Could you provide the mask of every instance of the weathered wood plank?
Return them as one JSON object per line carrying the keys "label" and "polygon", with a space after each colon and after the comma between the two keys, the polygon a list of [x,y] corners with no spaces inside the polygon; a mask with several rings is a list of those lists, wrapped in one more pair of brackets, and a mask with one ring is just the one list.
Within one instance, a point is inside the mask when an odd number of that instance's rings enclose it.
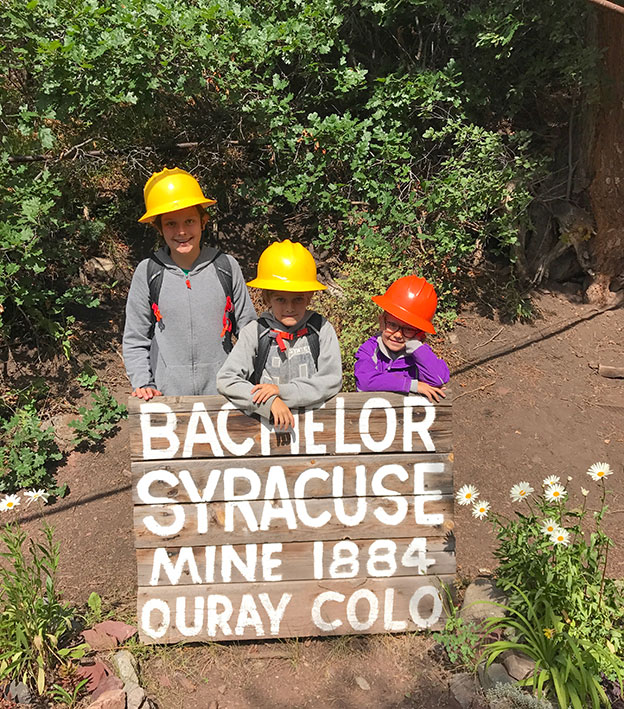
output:
{"label": "weathered wood plank", "polygon": [[140,404],[131,399],[130,433],[132,460],[153,460],[178,458],[304,455],[359,455],[369,453],[414,452],[448,452],[451,448],[451,408],[448,402],[432,405],[422,396],[405,397],[381,392],[374,394],[342,394],[329,401],[320,409],[294,412],[296,424],[294,434],[275,433],[267,424],[246,416],[220,397],[164,397]]}
{"label": "weathered wood plank", "polygon": [[[136,551],[139,586],[152,586],[263,582],[269,587],[275,582],[344,577],[348,574],[356,576],[365,573],[371,577],[385,577],[454,574],[456,569],[454,537],[423,539],[389,539],[380,544],[375,540],[352,540],[358,551],[352,563],[340,564],[347,550],[336,547],[334,542],[293,542],[275,545],[247,545],[195,547],[185,549],[184,557],[180,559],[180,548],[140,549]],[[240,561],[234,563],[233,557]]]}
{"label": "weathered wood plank", "polygon": [[[210,396],[171,396],[157,397],[153,401],[166,403],[175,413],[191,412],[195,403],[202,402],[205,406],[207,411],[212,412],[220,411],[226,399],[218,394]],[[393,407],[402,408],[405,397],[404,395],[390,392],[342,392],[326,402],[324,408],[329,409],[336,407],[336,399],[340,397],[344,398],[344,407],[359,410],[370,398],[379,396],[385,398]],[[144,402],[134,397],[128,397],[128,410],[129,416],[138,415]],[[446,388],[446,398],[435,404],[436,408],[452,408],[452,397],[451,388]]]}
{"label": "weathered wood plank", "polygon": [[412,496],[408,497],[365,497],[348,500],[329,498],[302,500],[253,500],[237,502],[138,506],[134,508],[134,522],[135,544],[137,548],[192,546],[250,543],[287,542],[295,541],[386,538],[390,535],[404,537],[444,537],[453,527],[453,499],[451,495]]}
{"label": "weathered wood plank", "polygon": [[440,583],[452,588],[453,576],[421,576],[384,579],[365,579],[280,582],[273,584],[233,584],[185,587],[138,587],[138,611],[140,640],[145,643],[162,643],[254,639],[263,638],[398,632],[442,628],[444,621],[444,608],[441,598]]}
{"label": "weathered wood plank", "polygon": [[[232,494],[239,496],[248,493],[254,483],[260,490],[258,497],[264,498],[268,488],[270,492],[282,480],[289,497],[332,497],[334,482],[341,483],[341,497],[351,497],[357,494],[374,495],[380,485],[395,492],[382,491],[386,494],[408,495],[413,494],[453,494],[452,454],[401,454],[357,456],[278,457],[266,458],[181,460],[138,462],[132,463],[132,491],[134,503],[138,505],[172,502],[226,501]],[[339,468],[337,479],[334,475],[334,468]]]}

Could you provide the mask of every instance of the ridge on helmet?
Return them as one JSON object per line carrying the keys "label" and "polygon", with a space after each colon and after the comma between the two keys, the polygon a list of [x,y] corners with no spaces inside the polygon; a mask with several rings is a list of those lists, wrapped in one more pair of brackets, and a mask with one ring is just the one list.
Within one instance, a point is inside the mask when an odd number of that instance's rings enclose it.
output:
{"label": "ridge on helmet", "polygon": [[197,180],[188,172],[177,167],[171,169],[165,168],[159,172],[153,173],[145,185],[144,189],[145,213],[138,221],[142,223],[149,223],[154,221],[157,216],[193,206],[207,207],[215,204],[216,200],[205,197]]}
{"label": "ridge on helmet", "polygon": [[259,259],[257,269],[257,277],[246,284],[249,286],[269,290],[274,290],[294,292],[304,292],[325,290],[326,286],[317,280],[317,271],[314,259],[310,252],[302,244],[288,240],[280,242],[274,242],[265,249]]}
{"label": "ridge on helmet", "polygon": [[384,295],[373,296],[372,300],[385,311],[404,322],[428,333],[436,333],[432,322],[437,306],[437,296],[432,285],[423,278],[413,275],[400,278],[390,285]]}

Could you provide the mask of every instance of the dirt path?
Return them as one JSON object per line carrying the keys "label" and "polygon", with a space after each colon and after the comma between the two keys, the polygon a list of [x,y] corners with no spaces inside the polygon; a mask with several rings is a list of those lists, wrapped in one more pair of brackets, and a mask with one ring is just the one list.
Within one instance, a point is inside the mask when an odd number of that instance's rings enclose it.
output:
{"label": "dirt path", "polygon": [[[526,479],[537,489],[546,475],[559,474],[575,499],[580,498],[580,488],[595,485],[584,473],[592,462],[608,461],[616,471],[608,486],[616,490],[606,527],[617,545],[609,569],[613,575],[624,576],[621,523],[624,507],[621,479],[624,456],[624,380],[602,379],[592,367],[599,363],[623,365],[624,309],[602,312],[549,293],[536,300],[543,317],[530,325],[505,325],[472,312],[464,313],[446,349],[453,370],[455,470],[455,487],[474,482],[497,511],[510,512],[509,489],[513,483]],[[143,658],[143,678],[162,709],[208,706],[217,699],[220,709],[245,709],[269,707],[447,707],[445,671],[428,654],[434,641],[422,636],[320,639],[225,646],[209,645],[152,651]],[[136,581],[131,522],[130,473],[126,424],[101,453],[72,454],[60,472],[60,481],[70,483],[70,496],[46,510],[61,545],[61,584],[68,598],[80,604],[95,590],[127,619],[132,618]],[[456,509],[456,528],[459,575],[472,577],[484,569],[493,569],[489,527],[472,519],[465,509]],[[117,398],[125,397],[117,360],[108,374]],[[34,531],[39,523],[31,518],[27,525]],[[598,504],[597,496],[590,496],[590,506]]]}

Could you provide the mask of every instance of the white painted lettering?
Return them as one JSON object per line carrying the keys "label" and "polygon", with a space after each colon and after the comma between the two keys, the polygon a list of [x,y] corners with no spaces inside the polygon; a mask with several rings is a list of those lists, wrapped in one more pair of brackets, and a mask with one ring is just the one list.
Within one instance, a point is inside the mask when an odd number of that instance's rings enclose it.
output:
{"label": "white painted lettering", "polygon": [[[208,596],[206,616],[207,624],[207,632],[210,637],[217,636],[217,628],[221,631],[223,635],[228,636],[232,634],[232,632],[228,622],[232,615],[233,609],[231,601],[227,596],[219,594],[212,594]],[[223,610],[219,612],[218,607],[221,606]]]}
{"label": "white painted lettering", "polygon": [[258,597],[268,615],[270,622],[270,631],[271,635],[278,635],[281,622],[288,604],[292,598],[292,594],[288,593],[282,594],[277,608],[274,608],[267,593],[260,593]]}
{"label": "white painted lettering", "polygon": [[314,625],[324,632],[329,632],[341,626],[343,622],[339,619],[328,622],[323,618],[321,611],[324,604],[328,602],[336,602],[340,603],[344,602],[345,596],[339,592],[327,591],[318,595],[314,600],[311,612],[311,617]]}
{"label": "white painted lettering", "polygon": [[274,519],[284,519],[289,529],[297,529],[297,522],[293,503],[290,499],[282,500],[275,504],[270,500],[266,500],[264,503],[259,527],[263,532],[270,528],[271,524]]}
{"label": "white painted lettering", "polygon": [[281,553],[282,549],[282,543],[270,543],[262,545],[262,572],[264,581],[282,581],[282,574],[274,574],[272,570],[281,566],[282,562],[281,558],[273,558],[273,554]]}
{"label": "white painted lettering", "polygon": [[[140,409],[141,412],[139,417],[142,437],[143,449],[143,459],[167,459],[175,456],[179,448],[180,442],[177,436],[174,432],[177,426],[177,419],[175,414],[169,406],[162,403],[150,402],[141,404]],[[168,448],[158,449],[152,449],[152,439],[157,438],[165,438],[169,443]],[[151,414],[165,414],[166,418],[165,424],[158,426],[151,423]]]}
{"label": "white painted lettering", "polygon": [[258,523],[250,502],[246,501],[239,502],[225,502],[224,527],[224,531],[229,532],[234,531],[234,513],[237,509],[241,514],[249,531],[255,532],[258,531]]}
{"label": "white painted lettering", "polygon": [[171,561],[167,549],[160,547],[154,550],[150,585],[154,586],[161,584],[161,574],[164,570],[170,585],[178,585],[186,566],[193,583],[201,584],[202,580],[197,567],[192,547],[181,547],[174,565]]}
{"label": "white painted lettering", "polygon": [[335,402],[335,412],[336,418],[335,423],[336,445],[336,454],[355,454],[360,453],[361,447],[359,443],[345,443],[345,422],[344,397],[336,397]]}
{"label": "white painted lettering", "polygon": [[442,499],[442,495],[423,495],[414,497],[415,520],[417,524],[436,526],[442,524],[444,520],[444,515],[440,513],[429,514],[425,514],[424,509],[424,503],[429,502],[438,501]]}
{"label": "white painted lettering", "polygon": [[[154,639],[162,638],[168,631],[170,623],[170,612],[169,605],[162,599],[153,598],[147,601],[143,606],[141,612],[141,626],[144,632],[150,637]],[[153,623],[151,614],[155,612],[160,615],[160,619],[156,626]]]}
{"label": "white painted lettering", "polygon": [[[377,619],[379,614],[379,604],[376,595],[371,591],[367,589],[359,589],[350,596],[347,605],[347,620],[355,631],[364,631],[369,629]],[[365,621],[360,621],[357,615],[357,603],[362,600],[369,604],[368,616]]]}
{"label": "white painted lettering", "polygon": [[398,632],[406,630],[407,626],[407,622],[403,620],[393,620],[394,598],[395,592],[394,588],[385,588],[384,605],[384,630],[391,632]]}
{"label": "white painted lettering", "polygon": [[[376,452],[381,452],[387,449],[394,441],[396,434],[397,422],[396,411],[386,399],[381,397],[370,397],[364,404],[360,413],[359,426],[360,434],[363,444],[370,450]],[[383,409],[386,417],[386,424],[384,437],[380,441],[376,441],[370,434],[369,427],[369,420],[373,409]]]}
{"label": "white painted lettering", "polygon": [[[254,470],[246,468],[226,468],[223,476],[224,484],[224,499],[229,501],[246,500],[254,500],[260,498],[261,486],[261,480],[259,475]],[[240,479],[245,480],[249,483],[249,488],[247,492],[239,493],[235,492],[236,481]]]}
{"label": "white painted lettering", "polygon": [[[434,586],[427,585],[419,588],[412,596],[409,603],[409,611],[413,621],[418,627],[427,628],[435,624],[440,617],[443,607],[439,592]],[[431,596],[433,600],[433,607],[430,616],[425,620],[421,615],[419,609],[419,603],[425,596]]]}
{"label": "white painted lettering", "polygon": [[[304,435],[306,450],[306,454],[310,455],[326,453],[326,444],[316,444],[314,438],[316,432],[322,432],[324,429],[324,424],[321,422],[316,423],[314,420],[314,409],[306,409],[304,416]],[[321,409],[325,408],[325,404],[323,404],[320,408]]]}
{"label": "white painted lettering", "polygon": [[242,559],[235,548],[231,545],[223,545],[221,548],[221,573],[223,582],[229,583],[232,579],[232,569],[234,566],[247,582],[253,582],[256,580],[257,544],[245,544],[245,560]]}
{"label": "white painted lettering", "polygon": [[243,635],[246,627],[254,627],[257,636],[264,635],[264,628],[254,600],[252,594],[243,594],[242,598],[235,630],[236,635]]}
{"label": "white painted lettering", "polygon": [[[429,429],[435,420],[435,405],[422,396],[412,396],[404,399],[403,416],[403,452],[410,452],[414,450],[413,443],[413,432],[418,433],[426,451],[435,451],[435,447]],[[415,407],[423,407],[424,415],[421,421],[412,421],[413,411]]]}
{"label": "white painted lettering", "polygon": [[[210,445],[213,457],[223,457],[224,454],[214,426],[205,406],[202,402],[195,402],[189,420],[182,456],[183,458],[193,457],[193,448],[195,444],[200,444],[205,443]],[[198,427],[201,422],[204,430],[203,434],[197,431]]]}
{"label": "white painted lettering", "polygon": [[173,516],[173,520],[168,525],[164,525],[159,522],[151,515],[144,516],[142,521],[146,529],[153,534],[163,537],[173,536],[179,533],[184,526],[185,520],[185,514],[183,506],[172,504],[163,508],[166,517]]}
{"label": "white painted lettering", "polygon": [[196,596],[194,599],[194,616],[192,625],[188,626],[186,621],[187,611],[186,605],[187,603],[187,598],[183,596],[176,599],[176,625],[181,634],[187,637],[192,637],[197,635],[201,632],[203,625],[205,598],[202,596]]}
{"label": "white painted lettering", "polygon": [[148,472],[142,475],[137,484],[137,494],[140,500],[145,504],[169,504],[173,501],[167,496],[158,497],[151,494],[150,489],[152,483],[161,482],[174,488],[178,485],[178,478],[168,470],[160,469]]}
{"label": "white painted lettering", "polygon": [[241,443],[236,443],[229,434],[228,427],[228,419],[230,411],[235,410],[235,406],[228,400],[221,408],[217,416],[217,429],[220,439],[231,454],[235,456],[244,456],[253,448],[254,440],[252,437],[248,437]]}

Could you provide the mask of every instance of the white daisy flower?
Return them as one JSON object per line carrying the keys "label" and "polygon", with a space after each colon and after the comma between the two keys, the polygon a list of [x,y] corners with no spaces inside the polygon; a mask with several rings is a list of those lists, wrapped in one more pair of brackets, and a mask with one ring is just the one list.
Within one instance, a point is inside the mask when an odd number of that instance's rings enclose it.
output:
{"label": "white daisy flower", "polygon": [[514,502],[520,501],[525,498],[529,496],[534,490],[528,482],[520,482],[512,487],[510,491],[510,496]]}
{"label": "white daisy flower", "polygon": [[477,499],[479,495],[478,491],[475,486],[468,484],[460,488],[456,495],[456,499],[459,505],[466,505],[471,504]]}
{"label": "white daisy flower", "polygon": [[559,528],[551,535],[551,539],[554,545],[561,545],[566,546],[570,543],[569,540],[569,532],[563,528]]}
{"label": "white daisy flower", "polygon": [[0,503],[0,511],[8,511],[14,508],[20,504],[20,498],[16,495],[7,495]]}
{"label": "white daisy flower", "polygon": [[472,514],[474,518],[481,519],[486,517],[490,508],[490,503],[486,501],[478,501],[473,504]]}
{"label": "white daisy flower", "polygon": [[25,497],[28,498],[27,505],[29,505],[35,501],[42,501],[47,504],[49,493],[46,493],[44,489],[39,489],[37,490],[32,490],[24,492]]}
{"label": "white daisy flower", "polygon": [[567,491],[562,485],[558,484],[554,484],[545,490],[544,495],[548,502],[555,502],[562,501],[567,495]]}
{"label": "white daisy flower", "polygon": [[542,483],[544,487],[547,487],[560,482],[560,477],[555,475],[550,475],[544,479]]}
{"label": "white daisy flower", "polygon": [[596,463],[591,466],[587,472],[587,474],[591,476],[592,480],[597,481],[613,473],[608,463]]}
{"label": "white daisy flower", "polygon": [[559,529],[559,525],[555,520],[551,518],[543,521],[540,529],[543,534],[548,535],[552,535],[555,531]]}
{"label": "white daisy flower", "polygon": [[585,489],[586,488],[581,487],[581,492],[584,497],[587,497],[589,493],[589,490]]}

